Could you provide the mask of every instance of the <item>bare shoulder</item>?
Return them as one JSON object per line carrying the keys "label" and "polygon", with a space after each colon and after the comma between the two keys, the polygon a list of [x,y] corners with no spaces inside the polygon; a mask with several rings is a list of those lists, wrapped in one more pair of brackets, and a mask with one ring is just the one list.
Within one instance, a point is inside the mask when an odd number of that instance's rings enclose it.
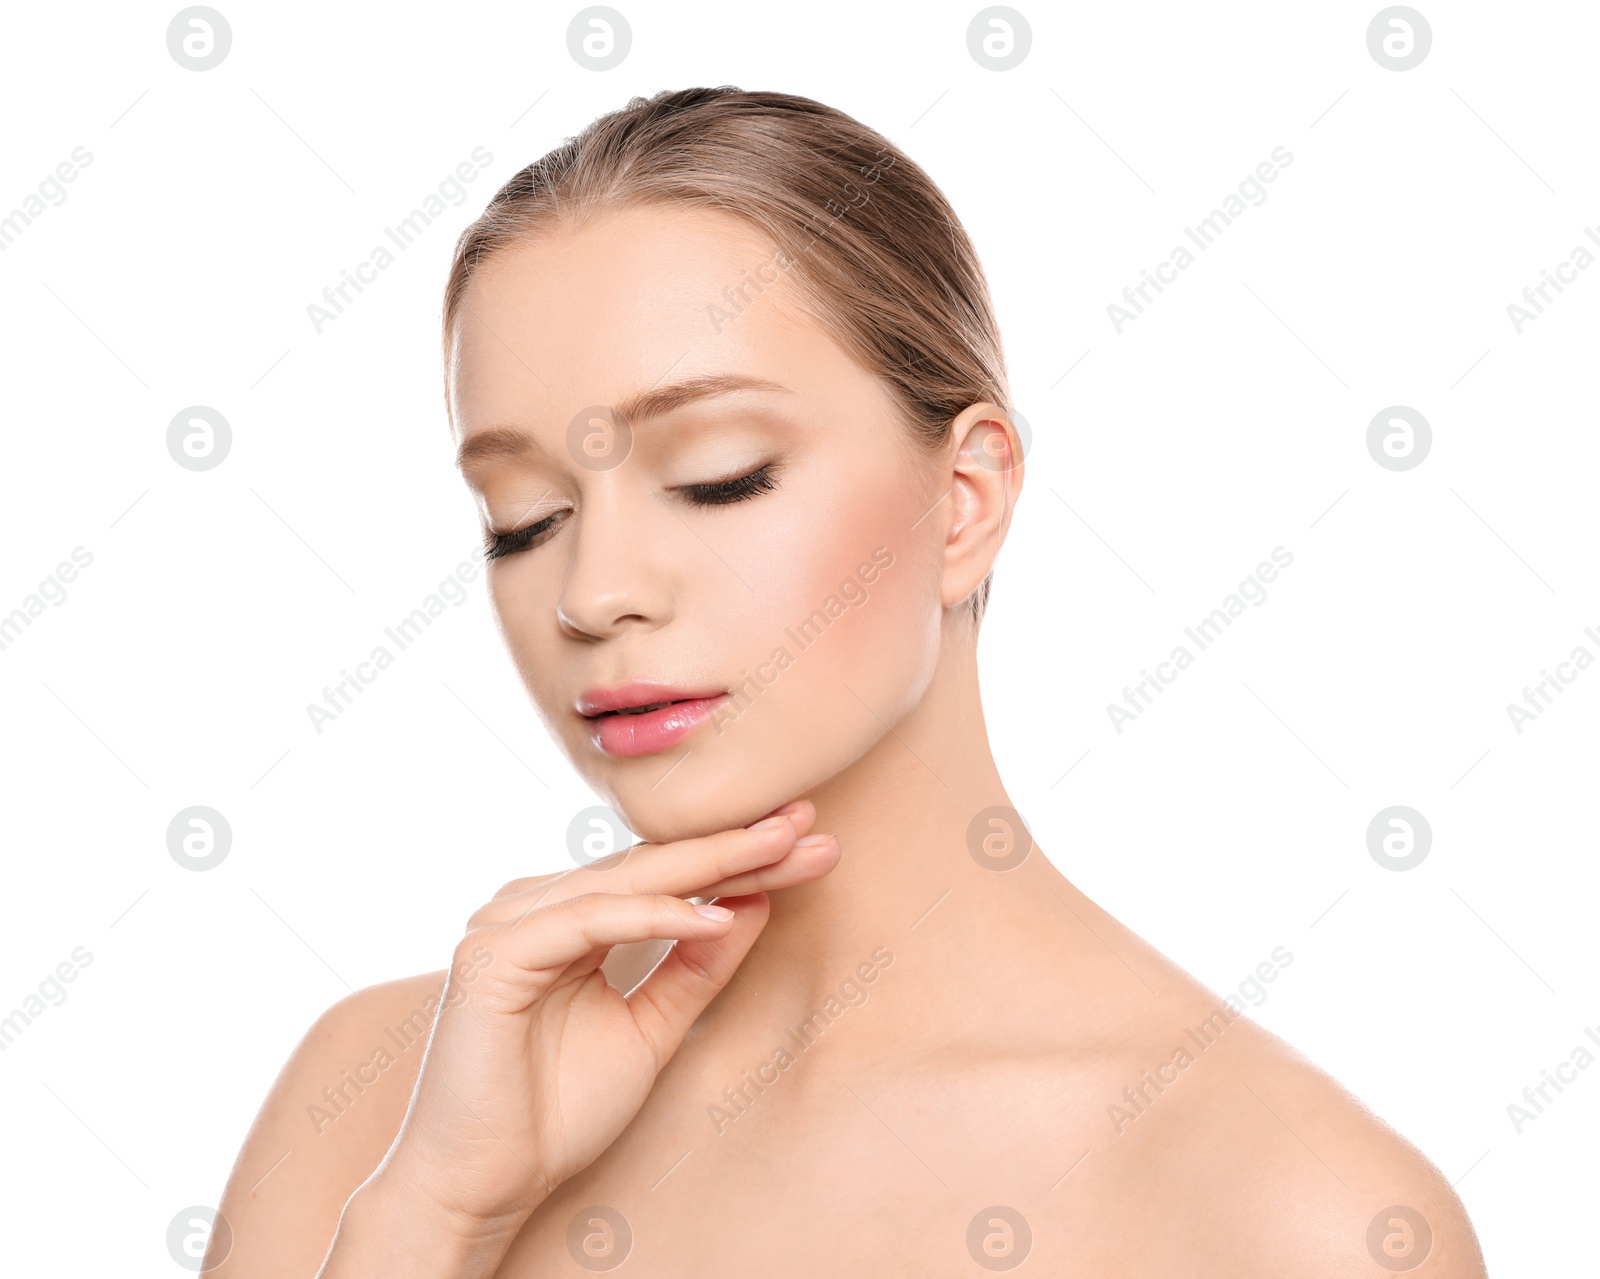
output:
{"label": "bare shoulder", "polygon": [[[1407,1273],[1422,1279],[1486,1279],[1481,1249],[1464,1207],[1445,1176],[1419,1149],[1301,1052],[1225,1004],[1209,1007],[1196,1003],[1182,1043],[1188,1062],[1176,1061],[1165,1070],[1170,1094],[1154,1096],[1134,1121],[1168,1137],[1163,1144],[1190,1176],[1188,1198],[1201,1212],[1192,1229],[1208,1238],[1233,1275],[1347,1276],[1352,1274]],[[1154,1121],[1163,1104],[1172,1107],[1165,1118]]]}
{"label": "bare shoulder", "polygon": [[442,970],[369,986],[334,1003],[310,1026],[283,1066],[248,1132],[226,1185],[220,1209],[233,1231],[232,1250],[217,1272],[225,1277],[315,1275],[332,1239],[346,1198],[375,1170],[390,1147],[407,1110],[447,974]]}
{"label": "bare shoulder", "polygon": [[[443,969],[369,986],[337,1001],[316,1019],[290,1054],[258,1112],[235,1161],[219,1208],[232,1230],[232,1252],[216,1271],[227,1279],[316,1274],[335,1233],[344,1203],[378,1166],[390,1148],[407,1112],[447,975]],[[660,957],[661,948],[651,943],[615,947],[603,966],[609,979],[625,990],[640,981]]]}
{"label": "bare shoulder", "polygon": [[[1092,1027],[1094,1052],[1064,1058],[1060,1092],[1071,1094],[1087,1147],[1073,1200],[1118,1223],[1097,1261],[1105,1273],[1227,1274],[1230,1279],[1291,1274],[1307,1279],[1404,1273],[1423,1279],[1486,1279],[1482,1250],[1459,1196],[1433,1161],[1330,1074],[1249,1016],[1238,995],[1220,996],[1078,892],[1063,888],[1102,943],[1104,978],[1093,986],[1118,993],[1085,1005],[1082,973],[1053,977],[1044,987],[1058,998],[1077,990],[1076,1005],[1093,1009],[1074,1030],[1076,1040]],[[1276,952],[1258,976],[1268,983],[1293,957]]]}

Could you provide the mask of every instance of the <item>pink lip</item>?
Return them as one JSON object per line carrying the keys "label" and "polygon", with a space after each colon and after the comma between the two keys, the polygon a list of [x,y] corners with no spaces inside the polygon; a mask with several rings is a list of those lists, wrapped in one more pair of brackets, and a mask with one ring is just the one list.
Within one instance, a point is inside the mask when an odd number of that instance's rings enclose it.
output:
{"label": "pink lip", "polygon": [[635,714],[605,714],[593,720],[591,736],[596,745],[610,755],[624,757],[645,755],[668,749],[708,721],[727,695],[720,692],[713,696],[678,701],[654,711]]}
{"label": "pink lip", "polygon": [[[682,688],[645,680],[635,680],[611,687],[596,687],[585,691],[576,702],[576,712],[591,721],[591,738],[597,747],[614,756],[637,756],[668,749],[707,720],[726,696],[724,689]],[[615,714],[634,707],[664,702],[669,704],[654,711],[632,714]]]}
{"label": "pink lip", "polygon": [[576,703],[576,710],[581,715],[590,717],[615,711],[655,703],[714,697],[724,693],[723,689],[703,687],[680,687],[647,680],[632,680],[612,687],[597,686],[584,691]]}

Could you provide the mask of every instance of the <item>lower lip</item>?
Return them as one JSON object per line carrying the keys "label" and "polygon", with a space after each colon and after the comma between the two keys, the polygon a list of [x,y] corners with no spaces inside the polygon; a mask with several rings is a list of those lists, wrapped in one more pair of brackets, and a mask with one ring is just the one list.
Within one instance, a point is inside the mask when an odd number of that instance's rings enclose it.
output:
{"label": "lower lip", "polygon": [[595,744],[609,755],[623,757],[652,754],[672,747],[709,719],[728,694],[720,694],[715,697],[692,699],[674,703],[644,714],[608,714],[591,723],[591,736]]}

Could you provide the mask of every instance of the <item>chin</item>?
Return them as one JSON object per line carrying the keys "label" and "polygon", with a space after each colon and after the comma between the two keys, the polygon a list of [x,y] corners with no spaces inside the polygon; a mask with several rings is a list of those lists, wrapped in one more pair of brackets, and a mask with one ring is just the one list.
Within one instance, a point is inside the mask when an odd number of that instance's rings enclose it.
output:
{"label": "chin", "polygon": [[[697,783],[678,777],[690,765],[686,763],[659,787],[652,789],[656,773],[645,779],[606,786],[596,784],[597,791],[622,817],[629,829],[642,841],[659,844],[700,837],[749,825],[796,795],[786,794],[768,801],[739,776],[731,773],[718,778],[706,778]],[[771,794],[779,795],[780,786],[771,788]]]}
{"label": "chin", "polygon": [[[680,749],[627,759],[595,759],[593,747],[587,746],[589,768],[580,770],[596,793],[621,815],[630,830],[640,839],[657,844],[698,837],[750,825],[781,805],[804,796],[820,777],[814,769],[808,769],[780,742],[757,742],[749,733],[720,736],[709,725]],[[819,775],[825,777],[836,770],[829,768]]]}

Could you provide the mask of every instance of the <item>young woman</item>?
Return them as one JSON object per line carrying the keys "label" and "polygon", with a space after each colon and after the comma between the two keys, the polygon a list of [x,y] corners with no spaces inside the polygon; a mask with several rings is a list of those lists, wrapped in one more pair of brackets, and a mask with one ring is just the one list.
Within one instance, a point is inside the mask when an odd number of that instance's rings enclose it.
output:
{"label": "young woman", "polygon": [[507,884],[470,919],[447,969],[362,990],[324,1013],[290,1057],[237,1158],[209,1263],[230,1276],[552,1276],[618,1269],[667,1276],[963,1275],[1028,1266],[1033,1274],[1482,1277],[1484,1263],[1458,1198],[1431,1163],[1324,1074],[1087,900],[1031,842],[995,769],[979,694],[976,633],[1025,472],[992,307],[974,249],[942,194],[903,152],[844,114],[802,97],[721,88],[639,98],[514,176],[459,241],[443,307],[446,398],[462,471],[484,519],[491,600],[512,656],[546,725],[584,779],[647,841],[603,861]]}

